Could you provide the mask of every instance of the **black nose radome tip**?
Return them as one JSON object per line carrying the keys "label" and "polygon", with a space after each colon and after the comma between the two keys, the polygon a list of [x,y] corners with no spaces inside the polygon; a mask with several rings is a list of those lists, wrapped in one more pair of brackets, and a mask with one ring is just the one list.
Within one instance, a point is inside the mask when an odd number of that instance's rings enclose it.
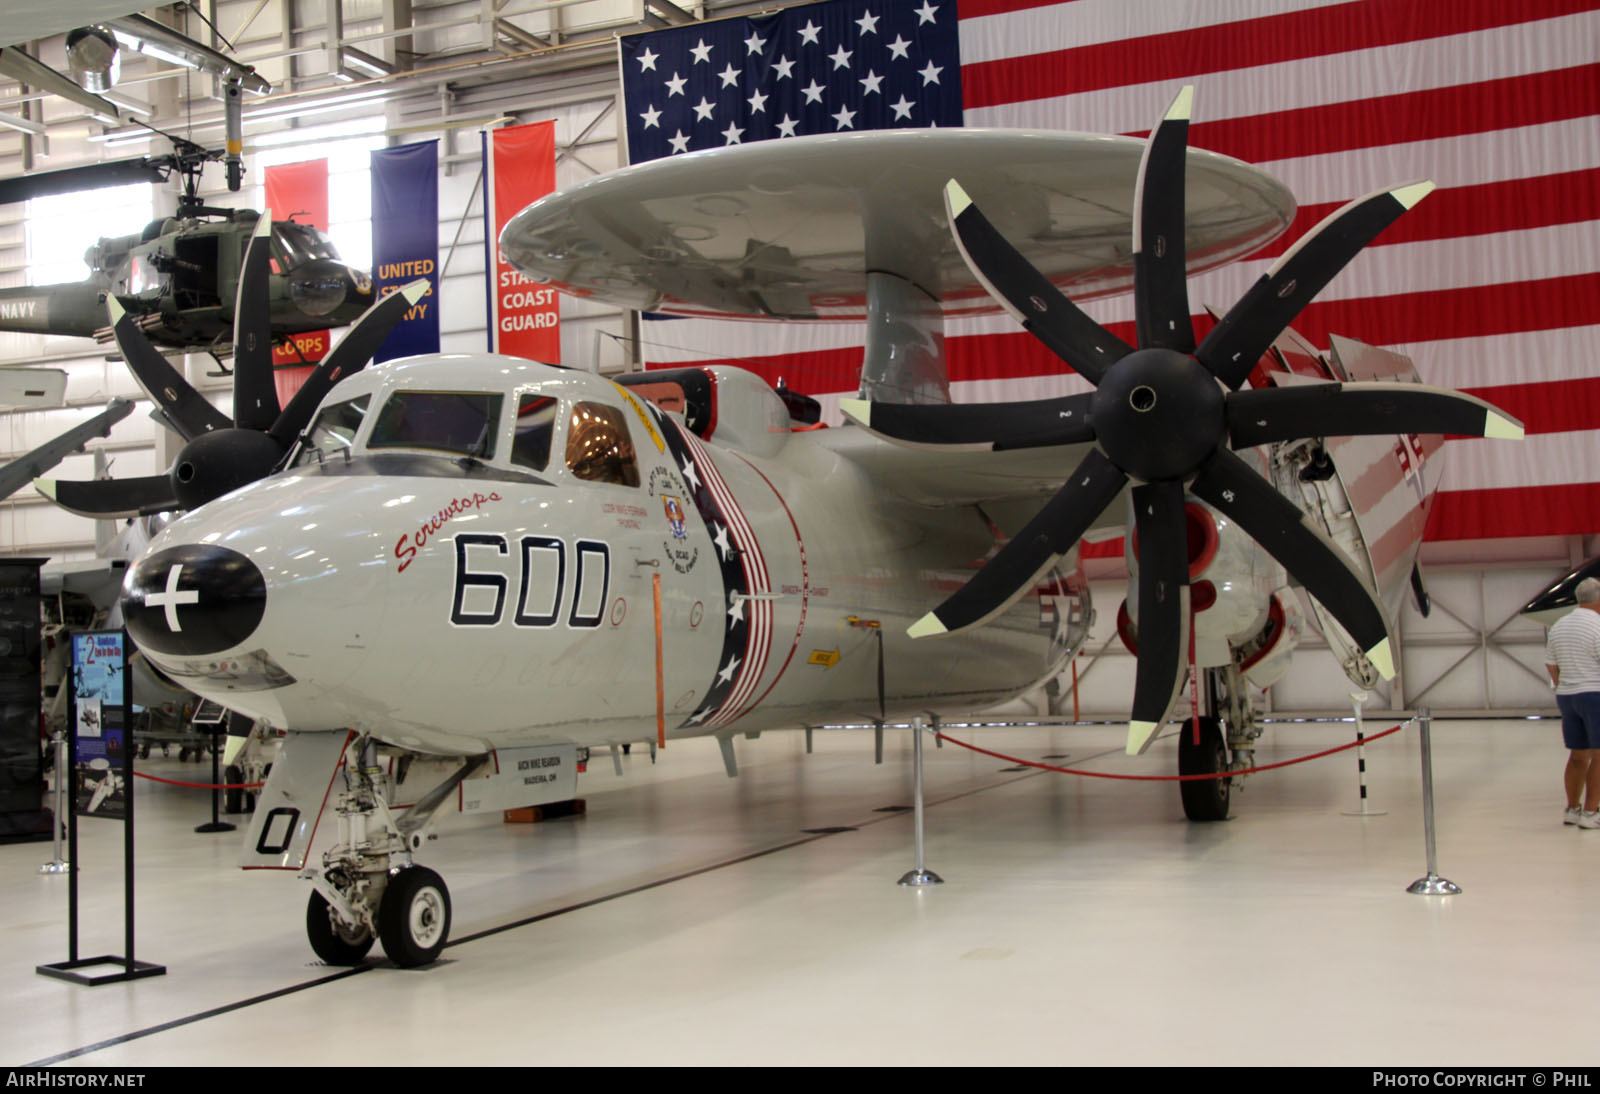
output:
{"label": "black nose radome tip", "polygon": [[125,579],[122,597],[123,615],[130,635],[141,648],[154,652],[178,655],[206,655],[230,649],[249,639],[265,613],[266,586],[261,572],[248,558],[231,549],[210,545],[185,545],[160,551],[139,561]]}

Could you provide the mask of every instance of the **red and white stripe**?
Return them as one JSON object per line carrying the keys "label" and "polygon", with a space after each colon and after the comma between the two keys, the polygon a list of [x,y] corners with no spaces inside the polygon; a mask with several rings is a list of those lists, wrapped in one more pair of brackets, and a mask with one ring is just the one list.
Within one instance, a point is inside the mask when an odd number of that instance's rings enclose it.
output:
{"label": "red and white stripe", "polygon": [[[967,125],[1143,134],[1183,82],[1198,87],[1190,143],[1257,164],[1285,181],[1302,204],[1291,230],[1256,256],[1191,282],[1191,308],[1228,308],[1275,258],[1334,207],[1379,187],[1427,177],[1440,187],[1386,232],[1325,289],[1294,326],[1324,348],[1332,331],[1412,356],[1425,383],[1471,391],[1523,419],[1527,442],[1450,441],[1429,538],[1570,534],[1600,530],[1600,279],[1600,0],[1454,0],[1449,4],[1404,0],[1200,0],[1184,4],[1130,4],[1122,0],[943,0],[959,3]],[[814,396],[854,391],[865,327],[855,323],[758,324],[692,319],[646,326],[653,363],[738,363]],[[952,319],[946,327],[953,394],[958,401],[1039,398],[1087,389],[1004,315]],[[1087,304],[1088,313],[1131,340],[1131,300]]]}
{"label": "red and white stripe", "polygon": [[684,431],[682,435],[693,453],[696,467],[728,525],[733,546],[739,551],[749,597],[744,603],[747,623],[747,643],[741,662],[736,671],[732,690],[719,708],[703,725],[714,727],[729,724],[742,714],[753,696],[765,670],[772,641],[774,616],[771,584],[764,557],[753,529],[705,446],[691,433]]}

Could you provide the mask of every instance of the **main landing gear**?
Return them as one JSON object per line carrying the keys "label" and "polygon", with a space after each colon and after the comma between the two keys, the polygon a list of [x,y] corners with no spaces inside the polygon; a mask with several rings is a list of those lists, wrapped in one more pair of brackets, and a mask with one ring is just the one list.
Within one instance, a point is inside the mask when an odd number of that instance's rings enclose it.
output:
{"label": "main landing gear", "polygon": [[378,940],[392,963],[403,968],[425,966],[438,958],[448,939],[451,917],[450,897],[445,883],[435,871],[413,864],[412,853],[420,848],[433,817],[461,781],[475,773],[489,758],[485,755],[464,758],[461,767],[397,819],[387,804],[387,777],[377,761],[376,745],[368,738],[357,738],[346,748],[343,786],[335,805],[339,829],[338,842],[323,855],[322,866],[301,872],[315,885],[307,906],[307,935],[313,951],[331,965],[358,965]]}
{"label": "main landing gear", "polygon": [[[1236,665],[1204,670],[1204,702],[1199,722],[1198,741],[1193,718],[1184,720],[1179,731],[1179,775],[1210,774],[1247,769],[1254,764],[1253,743],[1262,734],[1250,703],[1247,684]],[[1187,819],[1199,822],[1226,820],[1229,813],[1234,777],[1183,781],[1178,784]]]}

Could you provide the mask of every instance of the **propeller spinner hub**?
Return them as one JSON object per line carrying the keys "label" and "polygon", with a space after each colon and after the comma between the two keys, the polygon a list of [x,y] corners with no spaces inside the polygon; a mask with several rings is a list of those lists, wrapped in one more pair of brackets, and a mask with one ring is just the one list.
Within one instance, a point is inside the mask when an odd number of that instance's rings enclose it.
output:
{"label": "propeller spinner hub", "polygon": [[185,445],[173,467],[171,475],[175,496],[185,509],[191,510],[269,474],[284,452],[266,433],[245,429],[223,429],[201,435]]}
{"label": "propeller spinner hub", "polygon": [[1193,474],[1225,438],[1224,395],[1215,378],[1193,356],[1168,349],[1152,348],[1129,353],[1110,368],[1093,396],[1092,419],[1100,447],[1122,471],[1145,482],[1175,480]]}

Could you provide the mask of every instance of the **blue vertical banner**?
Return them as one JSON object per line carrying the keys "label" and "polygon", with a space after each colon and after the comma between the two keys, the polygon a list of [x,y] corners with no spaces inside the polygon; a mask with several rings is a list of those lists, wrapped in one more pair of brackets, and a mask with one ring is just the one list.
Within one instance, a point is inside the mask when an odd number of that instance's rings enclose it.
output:
{"label": "blue vertical banner", "polygon": [[430,140],[371,152],[373,278],[379,295],[387,294],[422,276],[430,280],[429,292],[408,311],[373,357],[374,362],[440,350],[440,324],[438,309],[438,140]]}

